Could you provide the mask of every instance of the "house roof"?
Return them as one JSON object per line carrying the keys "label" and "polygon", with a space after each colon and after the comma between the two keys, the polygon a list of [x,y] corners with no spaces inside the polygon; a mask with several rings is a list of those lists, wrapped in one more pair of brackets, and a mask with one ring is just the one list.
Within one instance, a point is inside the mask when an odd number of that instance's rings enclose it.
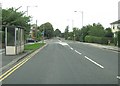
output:
{"label": "house roof", "polygon": [[120,20],[116,21],[109,24],[120,24]]}

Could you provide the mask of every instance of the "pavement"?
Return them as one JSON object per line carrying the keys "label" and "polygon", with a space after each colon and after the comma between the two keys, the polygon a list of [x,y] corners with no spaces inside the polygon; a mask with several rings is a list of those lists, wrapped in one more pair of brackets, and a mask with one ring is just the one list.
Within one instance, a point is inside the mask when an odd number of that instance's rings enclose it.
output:
{"label": "pavement", "polygon": [[86,44],[100,48],[111,50],[120,52],[120,48],[119,48],[116,46],[103,45],[99,44],[91,43],[83,43]]}
{"label": "pavement", "polygon": [[[5,55],[5,49],[0,49],[0,53],[2,58],[1,57],[2,63],[2,65],[0,67],[0,72],[1,72],[7,69],[16,63],[20,60],[22,59],[33,52],[32,50],[28,51],[24,51],[23,53],[16,55]],[[28,43],[31,44],[33,43]]]}
{"label": "pavement", "polygon": [[[109,51],[105,49],[104,50],[90,45],[81,43],[73,42],[62,40],[53,39],[51,40],[45,41],[49,44],[47,46],[32,57],[31,57],[29,61],[22,65],[22,67],[13,69],[11,73],[7,78],[2,81],[3,84],[118,84],[118,78],[117,80],[118,70],[118,56],[116,52],[112,52],[110,49]],[[15,71],[13,73],[13,70],[17,70]]]}
{"label": "pavement", "polygon": [[61,39],[64,41],[66,41],[72,43],[79,43],[92,46],[94,47],[98,47],[98,48],[110,50],[118,52],[120,52],[120,48],[116,46],[104,45],[93,43],[80,42],[76,41],[67,40]]}

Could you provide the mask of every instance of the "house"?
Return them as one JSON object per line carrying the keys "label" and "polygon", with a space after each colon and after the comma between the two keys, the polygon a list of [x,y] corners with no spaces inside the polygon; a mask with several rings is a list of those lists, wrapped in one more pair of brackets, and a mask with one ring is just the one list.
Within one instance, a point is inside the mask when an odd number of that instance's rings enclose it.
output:
{"label": "house", "polygon": [[30,37],[31,38],[35,40],[36,34],[35,36],[36,30],[36,25],[34,23],[31,27],[29,35]]}
{"label": "house", "polygon": [[114,37],[118,37],[117,36],[116,32],[120,31],[120,20],[110,23],[111,25],[112,32],[114,33]]}

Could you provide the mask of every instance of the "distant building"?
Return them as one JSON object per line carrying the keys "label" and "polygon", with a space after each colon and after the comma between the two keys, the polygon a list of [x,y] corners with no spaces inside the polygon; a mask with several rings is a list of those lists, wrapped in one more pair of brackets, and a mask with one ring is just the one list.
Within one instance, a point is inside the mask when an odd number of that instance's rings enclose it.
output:
{"label": "distant building", "polygon": [[114,33],[114,37],[118,36],[117,35],[116,32],[120,31],[120,20],[110,23],[111,25],[112,32]]}
{"label": "distant building", "polygon": [[35,36],[36,30],[36,24],[34,24],[31,26],[30,33],[29,34],[30,38],[35,40],[36,34]]}

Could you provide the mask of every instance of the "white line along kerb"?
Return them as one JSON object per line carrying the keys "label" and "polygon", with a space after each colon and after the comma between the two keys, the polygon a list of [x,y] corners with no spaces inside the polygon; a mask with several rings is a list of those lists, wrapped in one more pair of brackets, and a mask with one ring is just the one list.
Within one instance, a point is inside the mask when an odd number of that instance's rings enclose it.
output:
{"label": "white line along kerb", "polygon": [[87,59],[98,66],[103,69],[104,67],[91,59],[86,56],[84,57]]}

